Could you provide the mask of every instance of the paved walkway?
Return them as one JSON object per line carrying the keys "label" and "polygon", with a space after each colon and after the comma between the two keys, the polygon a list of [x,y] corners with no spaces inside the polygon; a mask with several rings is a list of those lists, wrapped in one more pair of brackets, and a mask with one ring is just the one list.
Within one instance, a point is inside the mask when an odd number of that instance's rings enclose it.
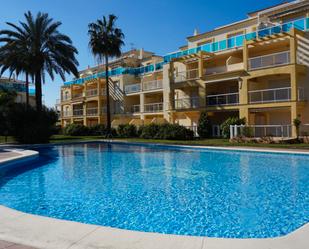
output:
{"label": "paved walkway", "polygon": [[33,247],[31,247],[18,244],[12,243],[13,242],[8,242],[0,240],[0,249],[36,249]]}
{"label": "paved walkway", "polygon": [[16,152],[12,152],[3,150],[0,149],[0,160],[5,159],[6,159],[20,155],[20,154]]}

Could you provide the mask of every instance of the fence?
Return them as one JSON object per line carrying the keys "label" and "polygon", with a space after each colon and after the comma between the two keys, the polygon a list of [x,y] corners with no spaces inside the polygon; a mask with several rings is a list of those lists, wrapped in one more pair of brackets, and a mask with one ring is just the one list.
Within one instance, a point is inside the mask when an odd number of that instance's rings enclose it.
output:
{"label": "fence", "polygon": [[250,137],[269,137],[267,136],[274,137],[279,137],[286,138],[291,137],[291,133],[292,127],[291,125],[248,125],[250,126],[242,125],[231,125],[230,128],[230,139],[241,136]]}

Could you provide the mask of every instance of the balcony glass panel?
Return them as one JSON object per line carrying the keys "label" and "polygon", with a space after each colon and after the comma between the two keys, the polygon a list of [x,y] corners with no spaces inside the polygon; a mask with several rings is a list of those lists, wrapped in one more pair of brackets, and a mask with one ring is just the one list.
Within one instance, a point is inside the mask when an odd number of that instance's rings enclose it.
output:
{"label": "balcony glass panel", "polygon": [[140,111],[140,105],[133,105],[132,108],[132,112],[135,113],[139,113]]}
{"label": "balcony glass panel", "polygon": [[252,58],[249,59],[249,70],[254,70],[262,68],[266,68],[275,66],[289,64],[290,62],[290,53],[287,51],[284,52],[256,57]]}
{"label": "balcony glass panel", "polygon": [[200,106],[199,99],[198,97],[193,97],[189,98],[185,98],[177,99],[175,101],[175,109],[185,109],[198,108]]}
{"label": "balcony glass panel", "polygon": [[125,86],[125,92],[126,94],[140,92],[141,90],[141,85],[139,82],[138,84],[134,84],[128,85]]}
{"label": "balcony glass panel", "polygon": [[98,108],[94,107],[96,108],[87,108],[86,110],[87,116],[94,116],[98,115]]}
{"label": "balcony glass panel", "polygon": [[162,112],[163,110],[163,103],[153,103],[151,104],[145,104],[144,107],[144,112],[152,113],[153,112]]}
{"label": "balcony glass panel", "polygon": [[162,80],[155,80],[153,81],[143,82],[143,91],[147,91],[151,90],[162,89]]}
{"label": "balcony glass panel", "polygon": [[239,93],[229,93],[225,94],[209,95],[207,97],[207,105],[209,106],[213,106],[230,105],[234,105],[239,104]]}
{"label": "balcony glass panel", "polygon": [[73,112],[73,116],[83,116],[83,109],[74,109]]}
{"label": "balcony glass panel", "polygon": [[286,88],[281,88],[267,89],[250,91],[248,92],[249,96],[249,103],[263,103],[276,102],[289,101],[291,98],[291,88],[289,87],[284,87]]}

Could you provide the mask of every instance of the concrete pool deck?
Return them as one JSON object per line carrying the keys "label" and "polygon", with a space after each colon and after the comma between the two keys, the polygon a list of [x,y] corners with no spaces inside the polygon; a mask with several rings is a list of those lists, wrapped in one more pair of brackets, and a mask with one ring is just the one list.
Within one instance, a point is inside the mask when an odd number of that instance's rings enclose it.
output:
{"label": "concrete pool deck", "polygon": [[[89,248],[116,249],[217,249],[304,249],[308,248],[309,242],[309,223],[289,234],[278,238],[256,239],[228,239],[201,237],[187,236],[167,235],[155,233],[138,232],[107,227],[91,225],[39,216],[25,213],[5,207],[0,205],[0,248],[20,249],[41,248],[57,248],[62,249],[66,248],[75,249]],[[39,154],[35,151],[16,149],[5,150],[7,151],[0,150],[0,168],[3,163],[7,164],[13,162],[33,158]],[[255,151],[272,152],[278,152],[278,150],[253,150]],[[198,148],[210,148],[208,147],[198,146]],[[297,153],[305,154],[301,150]],[[292,153],[286,150],[285,153]],[[284,153],[284,149],[279,151]],[[247,151],[249,149],[240,149]],[[238,150],[241,148],[233,148]],[[249,151],[253,151],[250,147]]]}

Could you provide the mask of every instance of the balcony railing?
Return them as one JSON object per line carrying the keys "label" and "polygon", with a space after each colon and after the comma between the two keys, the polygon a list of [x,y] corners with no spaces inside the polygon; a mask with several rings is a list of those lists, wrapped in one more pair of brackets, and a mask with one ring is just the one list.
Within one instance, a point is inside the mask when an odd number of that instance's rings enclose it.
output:
{"label": "balcony railing", "polygon": [[152,103],[150,104],[145,104],[144,107],[144,112],[149,113],[158,112],[162,112],[163,110],[163,103]]}
{"label": "balcony railing", "polygon": [[98,108],[94,107],[95,108],[87,108],[86,111],[86,115],[89,116],[97,116],[98,114]]}
{"label": "balcony railing", "polygon": [[83,109],[74,109],[73,112],[73,116],[83,116]]}
{"label": "balcony railing", "polygon": [[132,113],[140,113],[140,105],[133,105],[132,108]]}
{"label": "balcony railing", "polygon": [[285,52],[276,53],[268,55],[260,56],[251,58],[248,60],[249,70],[255,70],[265,68],[273,67],[281,65],[286,65],[290,63],[290,53],[289,51],[285,51]]}
{"label": "balcony railing", "polygon": [[247,126],[243,125],[231,125],[230,128],[230,138],[233,138],[241,136],[250,137],[280,137],[284,138],[291,137],[292,131],[292,126],[290,125],[251,125]]}
{"label": "balcony railing", "polygon": [[61,99],[61,101],[67,101],[71,100],[71,95],[63,95]]}
{"label": "balcony railing", "polygon": [[299,87],[298,90],[298,99],[299,101],[303,101],[306,100],[305,91],[306,90],[302,87]]}
{"label": "balcony railing", "polygon": [[220,73],[227,72],[227,66],[219,66],[215,67],[212,67],[206,68],[206,70],[205,74],[207,75],[216,74]]}
{"label": "balcony railing", "polygon": [[152,81],[147,81],[143,82],[143,91],[147,91],[151,90],[162,89],[163,83],[163,81],[161,80],[156,80]]}
{"label": "balcony railing", "polygon": [[81,98],[83,97],[83,93],[82,92],[80,93],[75,93],[72,95],[72,99],[76,99]]}
{"label": "balcony railing", "polygon": [[125,88],[125,93],[127,94],[139,92],[141,91],[141,85],[139,82],[138,84],[134,84],[126,85]]}
{"label": "balcony railing", "polygon": [[62,111],[61,114],[62,112],[62,117],[71,117],[72,115],[71,111]]}
{"label": "balcony railing", "polygon": [[228,93],[226,94],[209,95],[206,97],[207,101],[207,105],[210,106],[214,106],[231,105],[235,105],[239,104],[239,93]]}
{"label": "balcony railing", "polygon": [[278,102],[287,101],[291,100],[291,87],[285,87],[283,88],[277,88],[260,90],[248,91],[249,97],[249,103],[261,103]]}
{"label": "balcony railing", "polygon": [[189,80],[194,80],[199,78],[199,73],[198,69],[192,69],[188,70],[179,72],[176,72],[174,76],[174,81],[175,83],[182,82]]}
{"label": "balcony railing", "polygon": [[98,89],[88,89],[90,90],[86,90],[86,96],[88,97],[97,96],[98,94]]}
{"label": "balcony railing", "polygon": [[198,108],[200,105],[199,97],[192,97],[190,98],[186,98],[176,99],[175,102],[175,109],[185,109]]}

